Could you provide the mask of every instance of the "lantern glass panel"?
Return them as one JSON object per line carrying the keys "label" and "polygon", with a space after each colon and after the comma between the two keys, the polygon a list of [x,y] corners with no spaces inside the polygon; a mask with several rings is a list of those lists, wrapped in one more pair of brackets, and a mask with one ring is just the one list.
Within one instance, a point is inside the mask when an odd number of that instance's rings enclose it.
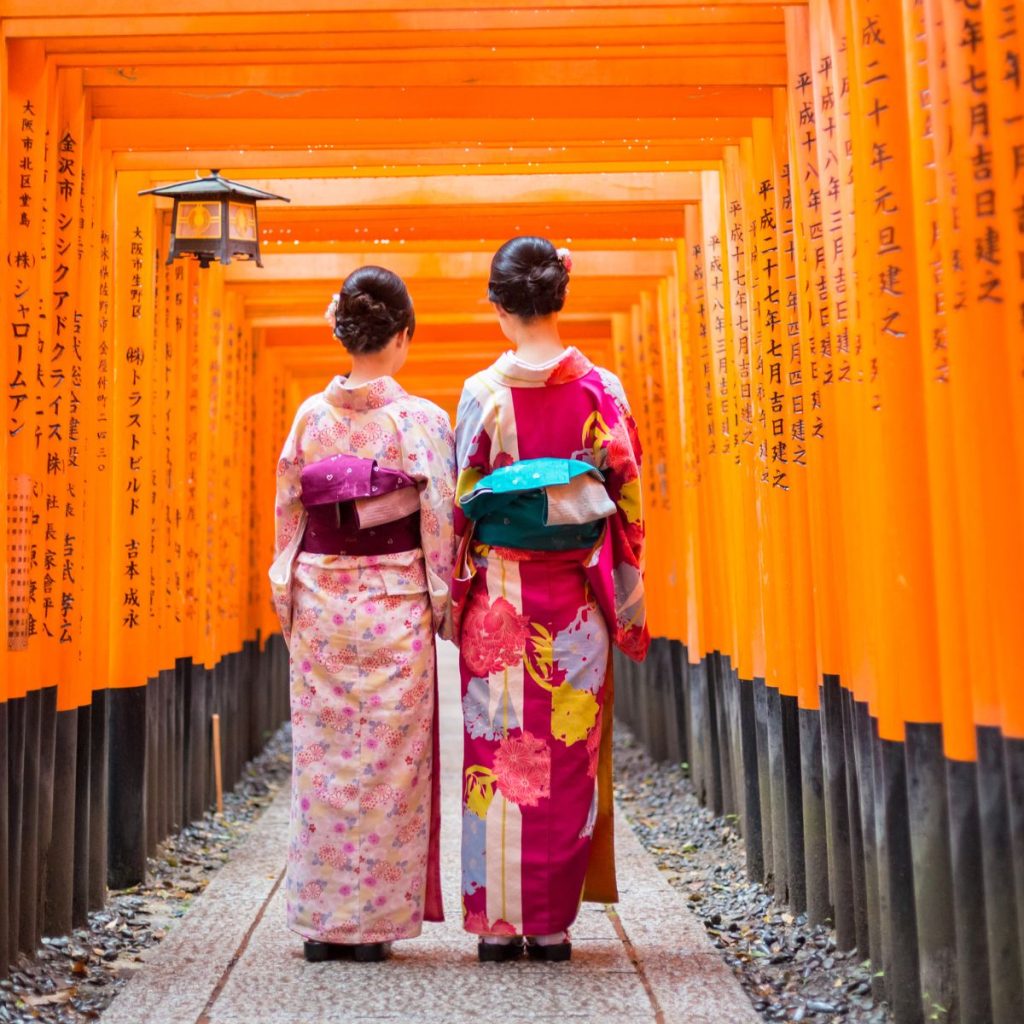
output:
{"label": "lantern glass panel", "polygon": [[255,205],[231,201],[229,205],[229,237],[235,240],[257,242],[257,226]]}
{"label": "lantern glass panel", "polygon": [[217,201],[210,202],[200,201],[178,201],[175,232],[177,238],[186,239],[206,239],[219,240],[221,236],[221,204]]}

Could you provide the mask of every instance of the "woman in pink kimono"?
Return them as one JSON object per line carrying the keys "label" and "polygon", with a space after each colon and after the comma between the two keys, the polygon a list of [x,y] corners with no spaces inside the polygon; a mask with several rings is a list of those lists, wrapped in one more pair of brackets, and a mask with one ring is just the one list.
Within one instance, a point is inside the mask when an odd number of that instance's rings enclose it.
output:
{"label": "woman in pink kimono", "polygon": [[455,626],[459,643],[464,721],[463,905],[465,930],[478,935],[480,960],[509,960],[524,952],[543,960],[569,960],[572,951],[568,932],[583,898],[607,903],[616,899],[611,822],[611,643],[639,661],[650,643],[645,621],[639,443],[623,390],[616,377],[561,341],[556,317],[564,302],[570,267],[569,255],[542,238],[521,237],[504,244],[492,261],[489,290],[503,333],[516,347],[466,383],[459,407],[456,432],[459,473],[456,528],[459,545],[453,589]]}
{"label": "woman in pink kimono", "polygon": [[350,274],[328,312],[335,334],[352,356],[352,372],[302,403],[281,454],[277,473],[275,599],[290,653],[292,723],[294,744],[291,822],[285,886],[289,927],[303,937],[306,959],[323,960],[349,955],[364,962],[384,958],[390,941],[419,936],[423,920],[442,920],[438,862],[439,829],[435,633],[448,634],[448,589],[453,557],[454,444],[448,416],[432,403],[406,393],[393,377],[404,364],[414,328],[413,308],[403,281],[388,270],[368,265]]}

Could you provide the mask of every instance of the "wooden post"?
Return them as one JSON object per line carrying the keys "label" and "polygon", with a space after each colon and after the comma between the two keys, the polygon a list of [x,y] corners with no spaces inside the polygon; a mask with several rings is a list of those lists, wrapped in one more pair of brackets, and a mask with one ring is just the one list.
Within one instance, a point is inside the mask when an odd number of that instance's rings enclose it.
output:
{"label": "wooden post", "polygon": [[223,795],[220,726],[220,715],[215,713],[212,718],[213,754],[215,779],[217,814],[223,813]]}

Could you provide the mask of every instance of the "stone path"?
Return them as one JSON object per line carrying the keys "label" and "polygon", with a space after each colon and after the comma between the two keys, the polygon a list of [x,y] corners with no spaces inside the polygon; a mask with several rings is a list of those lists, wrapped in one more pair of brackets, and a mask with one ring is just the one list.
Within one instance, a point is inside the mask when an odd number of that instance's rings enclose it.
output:
{"label": "stone path", "polygon": [[307,964],[302,957],[300,940],[285,928],[282,880],[288,816],[287,793],[283,791],[260,819],[250,836],[101,1018],[103,1024],[348,1024],[361,1021],[446,1022],[450,1024],[529,1021],[535,1024],[569,1020],[619,1024],[756,1024],[760,1020],[733,975],[710,945],[700,923],[661,875],[620,813],[617,832],[620,902],[614,908],[585,904],[573,930],[573,958],[570,964],[534,963],[478,964],[474,938],[461,931],[459,909],[459,779],[461,748],[456,652],[449,644],[441,644],[444,883],[447,923],[426,925],[422,938],[396,944],[391,960],[370,966],[346,962]]}

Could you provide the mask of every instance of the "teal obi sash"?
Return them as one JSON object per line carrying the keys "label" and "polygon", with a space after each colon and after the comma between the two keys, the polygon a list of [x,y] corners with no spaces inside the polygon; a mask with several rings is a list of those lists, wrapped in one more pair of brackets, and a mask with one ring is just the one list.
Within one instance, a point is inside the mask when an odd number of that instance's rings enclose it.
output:
{"label": "teal obi sash", "polygon": [[475,522],[474,539],[482,544],[529,550],[560,551],[593,547],[600,539],[606,518],[615,508],[603,486],[604,475],[595,467],[579,460],[558,458],[539,458],[524,460],[501,467],[482,479],[459,500],[465,515]]}

